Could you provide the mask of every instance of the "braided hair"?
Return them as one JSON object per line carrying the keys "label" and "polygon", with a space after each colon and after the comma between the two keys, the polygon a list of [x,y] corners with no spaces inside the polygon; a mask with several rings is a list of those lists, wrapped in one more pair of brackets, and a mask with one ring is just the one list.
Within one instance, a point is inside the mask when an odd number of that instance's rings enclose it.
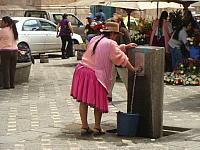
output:
{"label": "braided hair", "polygon": [[109,37],[111,33],[109,32],[102,32],[102,34],[103,36],[99,39],[97,41],[94,45],[93,50],[93,54],[94,54],[97,46],[100,41],[105,37]]}

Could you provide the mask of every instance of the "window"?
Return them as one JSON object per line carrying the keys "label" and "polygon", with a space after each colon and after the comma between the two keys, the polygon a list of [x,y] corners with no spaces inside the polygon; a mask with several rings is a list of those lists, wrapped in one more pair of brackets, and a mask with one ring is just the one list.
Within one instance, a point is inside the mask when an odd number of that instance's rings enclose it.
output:
{"label": "window", "polygon": [[62,21],[62,14],[53,14],[53,18],[54,18],[56,25],[61,19]]}
{"label": "window", "polygon": [[79,22],[79,20],[75,17],[72,15],[68,15],[68,17],[67,17],[73,26],[78,26]]}
{"label": "window", "polygon": [[25,31],[34,31],[39,30],[39,26],[36,20],[28,20],[24,22],[23,29]]}
{"label": "window", "polygon": [[48,22],[42,21],[40,19],[40,22],[42,30],[47,31],[56,31],[56,26],[55,26],[52,24]]}

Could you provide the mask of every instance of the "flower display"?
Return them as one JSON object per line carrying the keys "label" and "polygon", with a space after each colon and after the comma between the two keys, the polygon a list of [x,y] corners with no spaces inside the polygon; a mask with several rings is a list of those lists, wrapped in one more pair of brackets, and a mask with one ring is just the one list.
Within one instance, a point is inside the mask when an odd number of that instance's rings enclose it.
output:
{"label": "flower display", "polygon": [[136,43],[138,45],[142,45],[147,44],[147,40],[145,34],[137,33],[135,33],[135,34],[131,36],[131,38],[132,42]]}
{"label": "flower display", "polygon": [[132,42],[137,43],[135,44],[141,45],[148,44],[149,42],[152,29],[152,21],[146,20],[148,19],[143,19],[141,18],[138,23],[139,24],[135,27],[135,31],[138,31],[136,32],[135,33],[131,35],[131,38]]}
{"label": "flower display", "polygon": [[198,47],[199,49],[200,45],[200,32],[193,32],[193,34],[192,34],[187,38],[188,44],[188,46],[193,47]]}
{"label": "flower display", "polygon": [[181,62],[174,71],[170,73],[166,73],[164,76],[164,82],[168,84],[177,85],[200,85],[200,62],[195,60],[187,59],[189,60],[185,60],[182,64]]}

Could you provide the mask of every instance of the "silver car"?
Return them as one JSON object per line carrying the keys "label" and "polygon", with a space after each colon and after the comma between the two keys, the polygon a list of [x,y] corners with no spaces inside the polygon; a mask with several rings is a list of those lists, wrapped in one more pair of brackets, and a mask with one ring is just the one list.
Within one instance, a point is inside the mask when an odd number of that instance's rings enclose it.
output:
{"label": "silver car", "polygon": [[[56,52],[60,51],[61,47],[61,42],[60,38],[57,38],[56,35],[57,34],[56,29],[56,24],[55,24],[52,22],[43,18],[25,17],[13,17],[12,19],[16,22],[16,26],[18,31],[19,36],[18,45],[19,49],[30,49],[32,54],[37,54],[51,52]],[[75,33],[74,33],[72,37],[74,44],[78,44],[83,43],[81,36]]]}

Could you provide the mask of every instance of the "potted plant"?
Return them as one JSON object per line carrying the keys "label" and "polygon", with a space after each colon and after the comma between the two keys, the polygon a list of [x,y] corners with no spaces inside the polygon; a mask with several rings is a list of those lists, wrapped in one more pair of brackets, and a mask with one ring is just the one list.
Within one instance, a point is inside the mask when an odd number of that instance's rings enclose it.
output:
{"label": "potted plant", "polygon": [[172,26],[172,27],[174,31],[179,28],[180,24],[181,21],[182,23],[183,14],[182,16],[182,11],[178,9],[175,11],[173,9],[173,11],[169,13],[169,22],[171,22]]}

